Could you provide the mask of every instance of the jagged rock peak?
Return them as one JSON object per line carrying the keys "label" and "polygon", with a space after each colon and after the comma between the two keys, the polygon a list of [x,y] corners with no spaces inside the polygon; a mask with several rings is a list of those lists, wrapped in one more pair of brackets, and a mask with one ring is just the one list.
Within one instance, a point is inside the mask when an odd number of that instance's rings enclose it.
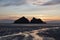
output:
{"label": "jagged rock peak", "polygon": [[20,18],[13,23],[29,23],[29,20],[23,16],[23,17]]}
{"label": "jagged rock peak", "polygon": [[31,23],[41,23],[39,24],[46,23],[44,22],[40,19],[36,19],[34,16],[31,21]]}

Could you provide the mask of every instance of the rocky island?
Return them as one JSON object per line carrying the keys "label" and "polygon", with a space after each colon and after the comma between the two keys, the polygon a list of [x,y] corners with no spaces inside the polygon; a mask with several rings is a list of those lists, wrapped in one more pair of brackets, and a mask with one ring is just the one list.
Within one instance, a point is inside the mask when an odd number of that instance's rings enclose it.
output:
{"label": "rocky island", "polygon": [[36,19],[34,16],[30,22],[27,18],[23,17],[22,17],[14,21],[15,24],[45,24],[47,22],[44,22],[40,19]]}

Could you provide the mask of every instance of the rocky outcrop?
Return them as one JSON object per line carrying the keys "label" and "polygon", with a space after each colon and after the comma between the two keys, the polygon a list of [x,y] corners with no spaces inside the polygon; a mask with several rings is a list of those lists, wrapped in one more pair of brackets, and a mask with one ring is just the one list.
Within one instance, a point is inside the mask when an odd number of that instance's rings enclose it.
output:
{"label": "rocky outcrop", "polygon": [[44,22],[40,19],[35,19],[37,18],[33,17],[30,23],[29,20],[27,18],[23,17],[19,18],[18,20],[14,21],[14,23],[19,24],[27,24],[25,23],[29,24],[27,23],[33,24],[31,23],[36,24],[42,24],[47,22]]}
{"label": "rocky outcrop", "polygon": [[37,23],[41,24],[42,23],[46,23],[44,22],[40,19],[36,19],[34,16],[33,19],[32,18],[31,23]]}
{"label": "rocky outcrop", "polygon": [[13,23],[21,24],[28,23],[29,23],[29,20],[27,18],[23,17],[20,18]]}

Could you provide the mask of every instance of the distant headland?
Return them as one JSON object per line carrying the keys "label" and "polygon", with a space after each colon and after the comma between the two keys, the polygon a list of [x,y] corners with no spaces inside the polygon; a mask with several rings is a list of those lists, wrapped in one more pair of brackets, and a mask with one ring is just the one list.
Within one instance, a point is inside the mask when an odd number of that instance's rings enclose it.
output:
{"label": "distant headland", "polygon": [[24,16],[14,21],[14,24],[45,24],[47,23],[43,21],[40,19],[36,19],[34,16],[30,22],[27,18],[25,18]]}

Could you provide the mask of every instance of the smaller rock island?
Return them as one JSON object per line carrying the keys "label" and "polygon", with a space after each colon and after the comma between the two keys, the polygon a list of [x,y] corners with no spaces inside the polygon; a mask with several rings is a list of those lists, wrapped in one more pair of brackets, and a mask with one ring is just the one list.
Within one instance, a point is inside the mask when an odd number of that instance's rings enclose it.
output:
{"label": "smaller rock island", "polygon": [[36,19],[34,16],[30,22],[27,18],[25,18],[24,16],[14,21],[14,24],[46,24],[46,22],[44,22],[40,19]]}

